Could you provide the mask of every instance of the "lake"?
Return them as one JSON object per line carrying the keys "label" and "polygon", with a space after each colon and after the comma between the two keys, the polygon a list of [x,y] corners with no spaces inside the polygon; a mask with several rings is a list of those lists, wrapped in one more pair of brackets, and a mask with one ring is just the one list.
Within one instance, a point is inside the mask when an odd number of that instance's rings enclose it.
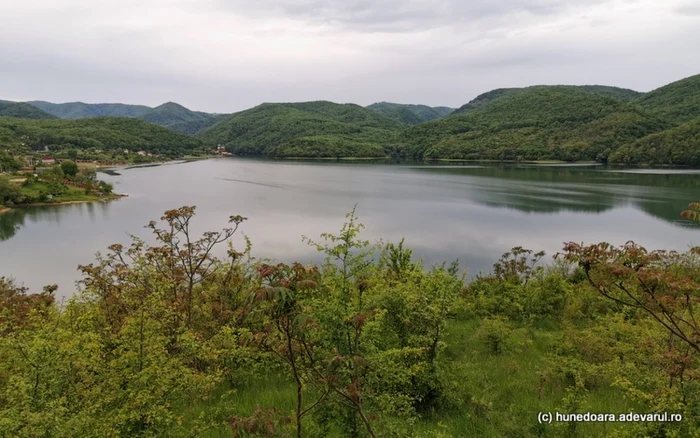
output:
{"label": "lake", "polygon": [[[286,261],[319,262],[319,256],[301,241],[302,234],[316,239],[321,232],[337,232],[355,203],[368,240],[382,239],[396,242],[405,237],[407,245],[428,264],[457,259],[473,274],[488,271],[500,255],[516,245],[555,254],[568,241],[594,243],[605,241],[620,245],[631,239],[649,248],[684,250],[693,244],[700,245],[700,228],[678,217],[691,201],[700,201],[700,172],[691,170],[613,170],[592,166],[540,166],[400,165],[361,163],[276,161],[230,158],[115,170],[117,175],[100,174],[100,178],[113,183],[116,191],[130,196],[114,202],[19,209],[0,215],[0,276],[11,276],[36,292],[44,285],[57,283],[59,298],[71,295],[80,276],[76,266],[93,262],[95,253],[114,243],[129,243],[129,233],[147,238],[146,223],[160,217],[164,211],[186,205],[197,205],[196,231],[223,229],[230,215],[240,214],[249,218],[239,229],[252,239],[254,255]],[[241,235],[236,235],[234,241],[242,248]]]}

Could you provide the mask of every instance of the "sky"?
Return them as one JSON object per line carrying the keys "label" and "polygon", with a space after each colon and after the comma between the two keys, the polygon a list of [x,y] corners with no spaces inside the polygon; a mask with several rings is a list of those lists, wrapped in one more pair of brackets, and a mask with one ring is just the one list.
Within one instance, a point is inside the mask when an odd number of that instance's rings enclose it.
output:
{"label": "sky", "polygon": [[154,106],[171,100],[196,110],[224,113],[242,110],[266,102],[326,100],[364,105],[384,101],[458,107],[482,93],[495,88],[548,84],[605,84],[646,91],[700,72],[700,0],[137,0],[0,0],[0,99],[13,100],[81,101],[90,103],[117,102]]}

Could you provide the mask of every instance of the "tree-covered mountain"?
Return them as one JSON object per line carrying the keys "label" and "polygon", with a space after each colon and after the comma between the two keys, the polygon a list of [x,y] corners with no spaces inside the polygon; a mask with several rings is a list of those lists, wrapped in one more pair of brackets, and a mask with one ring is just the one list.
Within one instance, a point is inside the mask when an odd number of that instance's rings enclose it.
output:
{"label": "tree-covered mountain", "polygon": [[151,110],[151,107],[140,105],[132,105],[117,103],[105,103],[91,104],[80,102],[63,103],[59,104],[42,101],[32,101],[28,103],[59,118],[68,119],[77,119],[108,116],[113,117],[137,117]]}
{"label": "tree-covered mountain", "polygon": [[650,135],[630,144],[624,145],[610,155],[610,162],[631,165],[641,164],[662,165],[700,166],[700,117],[687,123]]}
{"label": "tree-covered mountain", "polygon": [[179,134],[144,121],[132,118],[116,117],[101,117],[76,120],[53,119],[49,120],[31,120],[12,118],[0,118],[0,145],[17,149],[41,150],[47,147],[51,150],[60,150],[72,148],[82,149],[117,150],[128,150],[134,152],[142,150],[160,155],[173,157],[179,156],[202,146],[201,142],[197,139]]}
{"label": "tree-covered mountain", "polygon": [[700,116],[700,75],[695,75],[667,85],[645,94],[634,101],[634,102],[649,111],[667,118],[678,123],[687,122]]}
{"label": "tree-covered mountain", "polygon": [[11,117],[29,119],[49,119],[54,118],[54,116],[46,112],[27,103],[6,101],[0,100],[0,117]]}
{"label": "tree-covered mountain", "polygon": [[175,132],[187,135],[194,136],[199,132],[204,130],[225,119],[231,115],[229,114],[214,114],[202,119],[180,122],[167,125],[167,128]]}
{"label": "tree-covered mountain", "polygon": [[123,117],[138,118],[160,126],[169,127],[174,126],[177,132],[187,131],[190,135],[194,133],[191,128],[178,128],[173,125],[193,122],[202,122],[213,115],[189,110],[183,106],[173,102],[168,102],[157,107],[153,108],[141,105],[130,105],[118,103],[112,103],[90,104],[79,102],[57,104],[43,101],[33,101],[28,103],[58,118],[74,120],[78,119],[100,117]]}
{"label": "tree-covered mountain", "polygon": [[151,123],[166,127],[177,124],[187,122],[200,121],[208,118],[212,115],[206,113],[193,111],[188,109],[181,105],[173,102],[167,102],[136,117]]}
{"label": "tree-covered mountain", "polygon": [[374,157],[385,156],[389,153],[398,133],[404,125],[355,104],[340,104],[321,101],[300,103],[267,103],[248,110],[231,115],[196,135],[208,144],[223,145],[230,151],[240,155],[259,155],[297,157]]}
{"label": "tree-covered mountain", "polygon": [[489,91],[478,96],[473,100],[454,111],[455,113],[464,112],[475,109],[496,99],[505,96],[525,90],[544,89],[555,87],[563,89],[569,89],[609,98],[619,101],[626,102],[630,102],[644,94],[633,90],[616,87],[596,85],[575,86],[569,85],[548,86],[546,85],[537,85],[524,88],[502,88]]}
{"label": "tree-covered mountain", "polygon": [[481,96],[446,118],[413,127],[403,132],[402,141],[407,155],[417,157],[451,159],[540,160],[549,159],[572,160],[605,160],[607,155],[622,145],[670,127],[669,123],[634,106],[578,87],[562,86],[538,87],[520,89],[496,90]]}
{"label": "tree-covered mountain", "polygon": [[431,107],[423,105],[400,104],[385,102],[380,102],[367,106],[366,108],[377,112],[391,119],[407,125],[416,125],[425,122],[438,119],[444,117],[454,111],[454,108],[442,107]]}

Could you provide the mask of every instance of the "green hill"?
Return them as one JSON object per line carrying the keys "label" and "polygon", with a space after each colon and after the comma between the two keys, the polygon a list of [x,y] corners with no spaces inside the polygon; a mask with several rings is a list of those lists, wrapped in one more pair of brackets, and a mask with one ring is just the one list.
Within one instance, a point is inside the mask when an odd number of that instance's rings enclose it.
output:
{"label": "green hill", "polygon": [[0,145],[16,149],[25,148],[40,150],[47,147],[51,150],[60,150],[72,148],[85,149],[145,151],[171,157],[180,156],[194,149],[201,147],[201,142],[194,138],[175,133],[169,130],[138,119],[117,117],[101,117],[76,120],[29,120],[13,118],[0,118]]}
{"label": "green hill", "polygon": [[49,119],[54,118],[54,116],[27,103],[4,101],[0,101],[0,117],[11,117],[27,119]]}
{"label": "green hill", "polygon": [[183,106],[173,102],[167,102],[140,115],[137,117],[148,122],[167,127],[171,125],[177,124],[185,122],[200,121],[211,117],[207,113],[191,111]]}
{"label": "green hill", "polygon": [[633,102],[654,113],[680,123],[690,121],[700,116],[700,75],[696,75],[672,83],[647,93]]}
{"label": "green hill", "polygon": [[700,117],[687,123],[643,138],[635,142],[621,147],[610,156],[610,162],[631,165],[643,164],[660,165],[671,165],[700,166]]}
{"label": "green hill", "polygon": [[588,93],[593,95],[605,97],[624,102],[630,102],[644,94],[633,90],[609,86],[593,85],[578,86],[568,85],[549,86],[545,85],[538,85],[524,88],[502,88],[489,91],[478,96],[467,104],[454,111],[456,113],[465,112],[477,108],[498,98],[520,92],[524,90],[547,89],[554,87],[561,89],[568,89]]}
{"label": "green hill", "polygon": [[446,107],[432,107],[421,105],[400,104],[385,102],[380,102],[367,106],[366,108],[377,112],[391,119],[407,125],[416,125],[425,122],[441,118],[451,113],[455,109]]}
{"label": "green hill", "polygon": [[621,145],[670,127],[664,120],[648,114],[635,106],[576,87],[564,86],[539,86],[520,89],[495,90],[481,96],[446,118],[416,126],[405,131],[402,137],[406,155],[432,159],[557,160],[605,160],[608,154]]}
{"label": "green hill", "polygon": [[149,106],[135,105],[130,105],[118,103],[109,103],[89,104],[81,102],[74,102],[57,104],[43,101],[32,101],[28,103],[59,118],[68,119],[76,119],[107,116],[116,117],[137,117],[151,110]]}
{"label": "green hill", "polygon": [[300,103],[267,103],[248,110],[231,115],[196,135],[208,144],[226,146],[228,150],[239,155],[263,155],[283,157],[372,157],[385,156],[391,152],[391,148],[402,125],[375,112],[352,104],[337,104],[323,101]]}
{"label": "green hill", "polygon": [[175,132],[187,135],[194,136],[198,133],[229,117],[231,114],[217,114],[215,115],[210,115],[206,118],[197,120],[180,122],[167,125],[167,128]]}

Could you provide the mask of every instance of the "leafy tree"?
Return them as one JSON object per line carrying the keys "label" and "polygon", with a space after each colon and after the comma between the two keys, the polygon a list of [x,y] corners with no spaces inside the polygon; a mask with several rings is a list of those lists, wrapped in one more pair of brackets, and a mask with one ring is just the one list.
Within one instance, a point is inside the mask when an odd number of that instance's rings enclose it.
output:
{"label": "leafy tree", "polygon": [[60,166],[65,176],[72,177],[76,176],[78,173],[79,169],[77,165],[74,161],[69,160],[65,160],[61,162]]}

